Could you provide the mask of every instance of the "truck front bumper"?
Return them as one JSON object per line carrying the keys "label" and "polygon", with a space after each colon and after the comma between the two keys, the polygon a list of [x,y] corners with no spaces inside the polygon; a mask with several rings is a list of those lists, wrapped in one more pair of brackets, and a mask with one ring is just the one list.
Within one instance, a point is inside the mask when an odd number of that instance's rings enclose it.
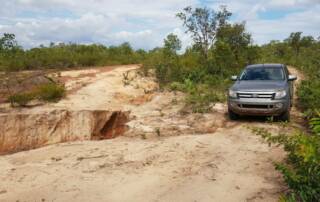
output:
{"label": "truck front bumper", "polygon": [[287,110],[289,109],[289,103],[286,99],[282,100],[278,100],[262,99],[259,98],[255,99],[251,98],[245,99],[233,99],[229,98],[228,101],[228,108],[233,112],[240,115],[244,115],[265,116],[278,116],[282,114]]}

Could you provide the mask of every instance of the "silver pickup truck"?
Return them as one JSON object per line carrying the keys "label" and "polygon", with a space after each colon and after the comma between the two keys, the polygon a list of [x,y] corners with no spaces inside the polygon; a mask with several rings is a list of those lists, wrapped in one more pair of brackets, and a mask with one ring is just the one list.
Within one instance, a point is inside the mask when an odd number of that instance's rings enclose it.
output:
{"label": "silver pickup truck", "polygon": [[273,116],[283,121],[290,121],[290,110],[292,105],[293,91],[293,81],[297,79],[295,75],[290,75],[286,66],[282,64],[256,64],[247,66],[243,71],[240,76],[232,76],[231,80],[235,81],[234,85],[229,89],[228,96],[228,110],[230,119],[234,120],[239,118],[240,115],[269,116]]}

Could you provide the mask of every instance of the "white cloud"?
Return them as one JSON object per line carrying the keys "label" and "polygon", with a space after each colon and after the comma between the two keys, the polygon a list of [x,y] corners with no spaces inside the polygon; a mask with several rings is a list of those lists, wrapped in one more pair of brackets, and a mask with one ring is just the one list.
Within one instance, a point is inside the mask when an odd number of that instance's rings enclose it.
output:
{"label": "white cloud", "polygon": [[320,5],[316,5],[310,9],[298,12],[290,13],[285,16],[281,19],[264,20],[259,18],[250,20],[247,21],[247,27],[249,31],[253,34],[254,40],[257,43],[266,43],[273,39],[282,40],[288,37],[291,32],[295,32],[300,31],[305,35],[311,35],[315,37],[320,36]]}
{"label": "white cloud", "polygon": [[[260,44],[266,43],[272,40],[282,40],[289,36],[290,33],[300,31],[307,35],[320,36],[320,0],[262,0],[258,1],[254,0],[243,0],[239,1],[227,0],[223,0],[218,3],[226,5],[234,13],[236,17],[233,21],[237,22],[246,21],[247,29],[253,36],[254,42]],[[259,17],[259,12],[266,12],[272,15],[272,11],[282,12],[285,16],[281,18],[266,20]],[[218,4],[217,5],[214,0],[210,7],[217,8]]]}
{"label": "white cloud", "polygon": [[[135,48],[145,48],[150,49],[163,43],[163,38],[168,34],[172,32],[178,35],[183,43],[184,47],[191,44],[191,40],[189,36],[185,34],[180,22],[174,15],[187,5],[201,5],[201,0],[163,0],[159,1],[143,0],[45,0],[0,0],[1,5],[0,10],[0,33],[7,32],[15,33],[20,43],[25,47],[32,47],[41,44],[47,44],[51,41],[60,42],[101,43],[108,45],[116,45],[126,41],[130,42]],[[237,0],[226,0],[214,1],[206,0],[206,6],[213,8],[218,8],[220,4],[227,5],[235,15],[234,21],[247,21],[248,30],[253,34],[254,41],[258,43],[263,43],[273,39],[282,39],[288,36],[290,32],[299,31],[316,36],[320,35],[319,31],[320,25],[320,0]],[[267,12],[274,9],[286,12],[287,8],[298,10],[288,14],[283,18],[279,20],[266,20],[259,17],[259,12]]]}
{"label": "white cloud", "polygon": [[311,6],[320,3],[320,0],[280,0],[282,1],[276,0],[270,0],[268,4],[269,6],[278,7],[289,7],[306,6]]}
{"label": "white cloud", "polygon": [[[104,0],[48,0],[44,1],[34,0],[13,0],[4,2],[4,8],[2,7],[0,11],[5,10],[9,11],[0,17],[0,32],[11,32],[16,34],[18,40],[26,47],[30,47],[41,44],[47,44],[51,41],[56,41],[92,43],[103,43],[109,45],[118,44],[125,41],[129,41],[135,48],[151,48],[162,44],[162,40],[168,32],[171,32],[181,24],[175,17],[175,13],[188,5],[195,4],[196,0],[164,0],[160,1],[140,0],[120,0],[116,1]],[[47,17],[47,12],[53,12],[58,11],[64,12],[67,11],[72,13],[72,17],[65,17],[55,16]],[[23,16],[25,11],[30,12],[29,16]],[[5,23],[10,25],[4,26]]]}

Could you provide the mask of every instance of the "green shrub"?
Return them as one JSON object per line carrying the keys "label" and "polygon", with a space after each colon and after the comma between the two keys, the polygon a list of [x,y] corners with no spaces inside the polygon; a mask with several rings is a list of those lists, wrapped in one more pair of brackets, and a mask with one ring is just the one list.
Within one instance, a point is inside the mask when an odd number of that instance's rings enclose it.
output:
{"label": "green shrub", "polygon": [[185,85],[183,83],[177,82],[172,82],[169,86],[170,90],[173,91],[185,91]]}
{"label": "green shrub", "polygon": [[54,83],[49,83],[47,84],[46,84],[39,86],[36,94],[37,94],[38,99],[45,101],[51,102],[55,102],[59,100],[64,96],[65,92],[65,87],[61,85]]}
{"label": "green shrub", "polygon": [[8,100],[11,104],[12,106],[16,106],[25,107],[31,101],[35,99],[38,99],[44,101],[51,102],[55,102],[59,100],[63,97],[65,93],[65,89],[64,86],[54,83],[49,83],[38,86],[37,89],[31,92],[18,93],[13,95],[9,96]]}
{"label": "green shrub", "polygon": [[320,197],[320,136],[316,135],[305,134],[301,132],[293,135],[289,135],[281,134],[274,136],[265,129],[258,128],[260,129],[254,129],[254,132],[259,135],[266,139],[270,144],[278,144],[283,145],[285,150],[288,154],[286,163],[276,163],[276,169],[280,171],[283,175],[284,179],[290,188],[290,192],[286,196],[282,197],[282,201],[290,201],[314,202],[319,201]]}
{"label": "green shrub", "polygon": [[189,105],[194,113],[204,113],[209,112],[211,107],[211,103],[219,102],[222,100],[222,96],[218,93],[216,92],[208,91],[208,92],[189,94],[188,94],[186,98],[186,104]]}
{"label": "green shrub", "polygon": [[[41,46],[25,50],[19,46],[13,34],[4,34],[2,37],[0,34],[0,69],[4,69],[10,71],[28,70],[32,69],[67,68],[89,66],[111,65],[132,64],[141,63],[146,56],[146,52],[142,50],[133,50],[129,43],[124,43],[118,46],[107,47],[99,44],[81,45],[83,44],[62,43],[56,44],[52,43],[48,46]],[[4,48],[3,45],[7,45]]]}
{"label": "green shrub", "polygon": [[163,87],[163,85],[167,84],[169,79],[168,78],[168,66],[165,64],[159,64],[155,66],[156,77],[159,83],[160,87]]}
{"label": "green shrub", "polygon": [[307,110],[307,109],[311,110],[320,109],[320,82],[319,80],[311,79],[309,80],[307,80],[303,81],[298,89],[299,104],[300,104],[302,108]]}
{"label": "green shrub", "polygon": [[320,112],[318,111],[316,111],[317,115],[317,117],[311,119],[310,121],[310,125],[312,129],[315,134],[320,135]]}
{"label": "green shrub", "polygon": [[224,92],[220,91],[220,90],[208,85],[204,84],[196,84],[192,83],[189,79],[185,83],[185,88],[187,93],[186,102],[187,105],[191,106],[192,111],[195,113],[204,113],[210,111],[211,104],[213,103],[225,101],[225,97]]}
{"label": "green shrub", "polygon": [[32,93],[20,93],[16,94],[9,96],[8,100],[11,104],[11,106],[15,106],[17,105],[21,107],[23,107],[27,106],[28,103],[32,100],[33,100],[35,95]]}

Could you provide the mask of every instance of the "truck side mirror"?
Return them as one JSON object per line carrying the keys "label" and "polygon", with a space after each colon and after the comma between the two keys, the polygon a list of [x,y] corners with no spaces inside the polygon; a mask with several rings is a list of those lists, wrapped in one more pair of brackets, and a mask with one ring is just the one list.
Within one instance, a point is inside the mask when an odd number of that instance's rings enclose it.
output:
{"label": "truck side mirror", "polygon": [[288,81],[293,81],[297,80],[297,76],[293,75],[289,75],[288,77]]}
{"label": "truck side mirror", "polygon": [[231,75],[231,80],[233,81],[237,81],[238,77],[238,76],[233,75],[232,77]]}

